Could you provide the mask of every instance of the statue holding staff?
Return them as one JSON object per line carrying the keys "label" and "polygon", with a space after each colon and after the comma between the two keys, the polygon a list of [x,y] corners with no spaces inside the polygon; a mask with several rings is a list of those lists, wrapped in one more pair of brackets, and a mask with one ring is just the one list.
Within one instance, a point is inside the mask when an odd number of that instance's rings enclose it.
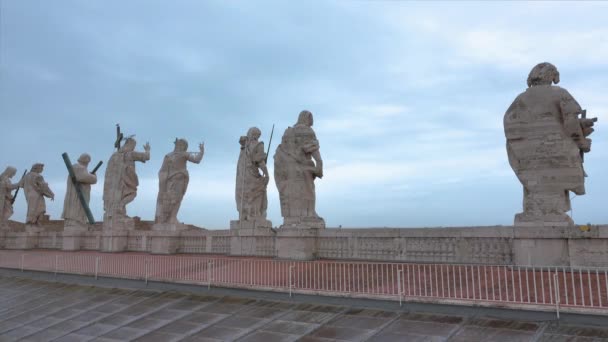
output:
{"label": "statue holding staff", "polygon": [[41,174],[44,168],[44,164],[40,163],[37,163],[32,166],[31,170],[24,178],[24,191],[26,200],[28,207],[26,220],[26,224],[35,225],[39,225],[46,211],[45,197],[50,198],[52,202],[54,199],[54,192],[51,190]]}
{"label": "statue holding staff", "polygon": [[[132,220],[127,216],[126,209],[126,205],[133,201],[137,194],[137,188],[139,184],[139,180],[137,175],[135,162],[140,162],[144,163],[150,159],[150,146],[148,142],[144,146],[144,152],[135,152],[136,141],[133,137],[129,137],[125,141],[124,145],[116,152],[112,155],[107,165],[104,181],[104,191],[103,195],[104,207],[104,229],[132,229]],[[114,222],[118,223],[120,227],[114,227]],[[120,226],[123,222],[126,226]]]}
{"label": "statue holding staff", "polygon": [[13,214],[13,207],[14,199],[13,190],[20,189],[18,188],[23,187],[24,179],[23,177],[18,183],[12,183],[11,179],[15,176],[17,169],[9,165],[1,175],[0,173],[0,228],[2,228]]}

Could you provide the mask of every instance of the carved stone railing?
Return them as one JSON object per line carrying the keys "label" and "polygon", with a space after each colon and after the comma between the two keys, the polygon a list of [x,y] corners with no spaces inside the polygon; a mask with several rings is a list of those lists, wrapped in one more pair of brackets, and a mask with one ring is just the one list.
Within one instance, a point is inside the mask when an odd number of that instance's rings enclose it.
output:
{"label": "carved stone railing", "polygon": [[249,230],[200,230],[192,229],[176,232],[141,230],[107,233],[100,230],[77,234],[48,231],[37,233],[6,231],[0,232],[0,249],[45,249],[84,250],[112,252],[126,251],[159,254],[210,254],[309,259],[360,260],[429,263],[505,265],[520,265],[585,266],[608,267],[608,225],[601,226],[517,228],[507,226],[451,228],[418,228],[412,229],[396,228],[342,229],[331,228],[314,230],[309,229]]}

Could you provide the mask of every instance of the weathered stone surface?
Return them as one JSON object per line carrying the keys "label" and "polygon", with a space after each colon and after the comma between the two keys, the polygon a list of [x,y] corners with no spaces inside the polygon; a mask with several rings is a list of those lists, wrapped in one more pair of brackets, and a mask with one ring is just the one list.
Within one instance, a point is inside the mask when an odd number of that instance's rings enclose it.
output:
{"label": "weathered stone surface", "polygon": [[319,143],[313,129],[313,116],[311,112],[304,110],[299,115],[297,123],[292,127],[287,128],[278,147],[274,156],[274,169],[275,181],[278,188],[282,215],[284,219],[282,227],[289,228],[325,228],[325,221],[316,213],[316,197],[314,180],[323,176],[323,164],[319,148]]}
{"label": "weathered stone surface", "polygon": [[104,230],[130,230],[134,229],[134,224],[133,219],[127,216],[126,209],[126,205],[134,200],[137,194],[137,188],[139,184],[138,177],[136,173],[135,162],[145,162],[150,159],[150,146],[147,142],[144,146],[144,152],[135,152],[136,140],[133,138],[127,138],[124,145],[116,152],[111,157],[107,165],[104,181],[104,192],[103,196],[104,206]]}
{"label": "weathered stone surface", "polygon": [[[72,180],[68,175],[66,192],[63,211],[61,216],[65,221],[64,231],[69,232],[83,232],[88,230],[88,220],[83,207],[78,196],[75,185],[73,184]],[[92,158],[88,154],[84,153],[79,158],[77,163],[72,166],[76,180],[79,184],[84,198],[88,205],[90,199],[91,185],[97,183],[97,175],[88,172],[87,168]]]}
{"label": "weathered stone surface", "polygon": [[266,165],[267,157],[264,148],[264,143],[258,140],[261,135],[261,131],[256,127],[252,127],[248,131],[246,136],[241,136],[240,141],[241,148],[237,165],[235,195],[237,210],[239,213],[239,221],[231,221],[231,229],[248,228],[271,228],[273,223],[266,219],[268,202],[267,199],[267,187],[269,180],[268,170]]}
{"label": "weathered stone surface", "polygon": [[188,186],[189,180],[189,174],[187,168],[187,163],[190,162],[197,164],[201,163],[204,153],[204,144],[199,144],[199,152],[193,153],[187,152],[188,144],[185,139],[176,139],[174,151],[165,156],[159,174],[159,190],[157,200],[154,230],[173,230],[186,229],[177,221],[177,215]]}
{"label": "weathered stone surface", "polygon": [[312,260],[318,258],[318,244],[319,228],[282,228],[277,231],[276,239],[277,257],[283,259],[306,260]]}
{"label": "weathered stone surface", "polygon": [[46,212],[46,206],[44,197],[47,197],[54,201],[54,192],[51,190],[41,174],[45,164],[37,163],[32,166],[32,167],[30,172],[25,175],[24,182],[24,191],[28,208],[27,212],[26,223],[32,225],[39,225],[43,219]]}
{"label": "weathered stone surface", "polygon": [[8,228],[8,219],[12,216],[13,212],[13,191],[23,186],[23,179],[18,183],[12,183],[11,180],[16,174],[16,168],[9,165],[1,175],[0,173],[0,229]]}
{"label": "weathered stone surface", "polygon": [[510,164],[522,185],[524,193],[523,212],[515,215],[515,226],[563,226],[573,225],[573,221],[566,213],[571,208],[569,191],[581,196],[585,194],[583,162],[583,154],[590,151],[591,139],[585,138],[593,132],[592,127],[596,119],[585,119],[586,113],[566,89],[551,85],[559,83],[559,72],[551,63],[541,63],[533,68],[528,78],[528,89],[517,97],[504,115],[504,129],[507,142],[507,151]]}

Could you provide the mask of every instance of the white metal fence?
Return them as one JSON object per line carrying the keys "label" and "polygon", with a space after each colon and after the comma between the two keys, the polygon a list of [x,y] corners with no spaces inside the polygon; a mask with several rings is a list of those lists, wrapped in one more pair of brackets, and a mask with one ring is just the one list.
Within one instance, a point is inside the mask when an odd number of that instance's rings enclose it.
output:
{"label": "white metal fence", "polygon": [[549,310],[608,314],[608,269],[567,267],[532,267],[524,266],[385,263],[380,262],[306,261],[287,261],[264,258],[212,256],[155,255],[138,253],[61,252],[51,251],[5,251],[0,251],[0,267],[7,268],[85,275],[170,282],[285,292],[291,294],[296,293],[394,300],[401,302],[414,301]]}

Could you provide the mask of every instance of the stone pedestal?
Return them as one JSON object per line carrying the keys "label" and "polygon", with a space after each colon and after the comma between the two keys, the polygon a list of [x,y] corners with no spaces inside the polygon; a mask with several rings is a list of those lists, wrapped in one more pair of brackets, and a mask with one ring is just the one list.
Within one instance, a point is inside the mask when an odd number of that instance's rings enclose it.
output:
{"label": "stone pedestal", "polygon": [[174,254],[178,252],[179,233],[173,232],[155,232],[154,234],[149,236],[151,245],[151,254]]}
{"label": "stone pedestal", "polygon": [[34,234],[36,233],[43,232],[44,230],[44,228],[42,226],[38,225],[33,225],[27,224],[26,223],[25,228],[26,233]]}
{"label": "stone pedestal", "polygon": [[21,232],[19,233],[15,233],[15,249],[19,249],[23,250],[28,249],[32,249],[37,248],[38,240],[38,233]]}
{"label": "stone pedestal", "polygon": [[87,232],[89,227],[85,224],[70,220],[66,220],[64,223],[63,240],[63,244],[62,249],[66,251],[76,251],[80,250],[82,246],[83,234]]}
{"label": "stone pedestal", "polygon": [[102,241],[101,246],[101,252],[122,252],[127,250],[128,234],[127,232],[118,232],[104,231],[101,237]]}
{"label": "stone pedestal", "polygon": [[133,218],[125,216],[118,216],[110,218],[106,216],[103,223],[103,231],[123,232],[127,231],[131,231],[135,229],[135,222]]}
{"label": "stone pedestal", "polygon": [[251,220],[230,220],[230,230],[241,229],[255,229],[260,228],[263,230],[267,230],[272,228],[272,221],[262,218],[259,218]]}
{"label": "stone pedestal", "polygon": [[318,244],[319,228],[282,228],[277,230],[276,241],[277,257],[281,259],[306,260],[313,260],[317,258]]}
{"label": "stone pedestal", "polygon": [[260,256],[275,256],[275,232],[271,227],[263,228],[245,228],[233,229],[232,220],[231,223],[231,232],[230,255],[241,256],[249,256],[253,255]]}
{"label": "stone pedestal", "polygon": [[165,232],[176,232],[183,231],[188,229],[188,226],[185,225],[181,223],[155,223],[152,227],[153,232],[154,231]]}
{"label": "stone pedestal", "polygon": [[280,226],[281,229],[304,229],[308,228],[317,229],[322,229],[326,227],[324,219],[320,217],[285,217],[283,225]]}

